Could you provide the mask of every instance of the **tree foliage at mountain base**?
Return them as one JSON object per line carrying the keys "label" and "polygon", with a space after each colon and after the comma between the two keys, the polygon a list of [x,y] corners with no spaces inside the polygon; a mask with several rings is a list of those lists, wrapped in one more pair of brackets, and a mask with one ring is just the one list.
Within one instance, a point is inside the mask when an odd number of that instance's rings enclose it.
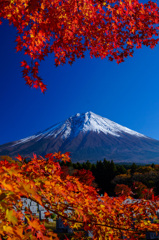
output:
{"label": "tree foliage at mountain base", "polygon": [[159,203],[156,197],[153,201],[143,199],[138,201],[128,196],[110,197],[105,193],[103,197],[100,197],[95,187],[93,187],[91,182],[83,183],[79,172],[76,176],[71,176],[63,173],[59,163],[61,160],[65,162],[70,160],[68,154],[54,153],[56,154],[47,154],[44,158],[34,155],[30,162],[26,163],[24,159],[19,155],[17,161],[4,159],[0,161],[0,235],[9,239],[44,239],[58,239],[55,233],[45,228],[44,222],[39,220],[33,216],[30,210],[26,208],[25,215],[27,222],[26,224],[23,219],[21,198],[26,197],[36,202],[47,209],[46,217],[50,217],[52,213],[56,214],[67,225],[75,231],[72,239],[81,239],[79,229],[82,229],[86,232],[92,232],[94,240],[115,239],[120,239],[124,236],[131,239],[138,238],[145,236],[146,231],[158,231],[158,223],[152,223],[151,219],[157,219],[156,211],[159,207]]}

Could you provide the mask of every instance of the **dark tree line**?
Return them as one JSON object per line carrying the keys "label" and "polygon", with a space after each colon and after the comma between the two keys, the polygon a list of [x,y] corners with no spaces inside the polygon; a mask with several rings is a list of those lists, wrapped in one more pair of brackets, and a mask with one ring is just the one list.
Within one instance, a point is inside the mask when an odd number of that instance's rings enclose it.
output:
{"label": "dark tree line", "polygon": [[[107,192],[110,196],[114,195],[114,188],[115,186],[113,182],[112,184],[112,181],[115,177],[116,176],[120,174],[125,174],[127,170],[126,169],[123,165],[118,165],[113,162],[113,160],[111,161],[107,161],[105,158],[104,161],[97,161],[97,163],[91,163],[88,161],[81,163],[77,162],[77,163],[68,162],[66,165],[70,168],[81,170],[82,169],[90,170],[95,178],[95,182],[97,185],[98,190],[99,188],[99,193],[102,194],[105,192]],[[61,164],[64,165],[64,163]]]}
{"label": "dark tree line", "polygon": [[[115,164],[112,159],[112,161],[107,161],[105,158],[104,161],[97,161],[96,163],[92,163],[88,161],[81,163],[77,162],[77,163],[68,162],[65,164],[68,168],[70,174],[76,169],[80,170],[83,169],[91,171],[93,175],[95,178],[95,183],[98,189],[99,189],[99,193],[102,194],[105,192],[110,196],[115,196],[115,187],[118,185],[123,184],[129,187],[134,193],[134,197],[138,198],[142,197],[142,191],[145,189],[149,189],[153,188],[154,190],[155,195],[159,195],[159,165],[152,164],[150,165],[144,166],[140,166],[133,163],[131,165],[127,164]],[[64,165],[64,163],[60,164]]]}

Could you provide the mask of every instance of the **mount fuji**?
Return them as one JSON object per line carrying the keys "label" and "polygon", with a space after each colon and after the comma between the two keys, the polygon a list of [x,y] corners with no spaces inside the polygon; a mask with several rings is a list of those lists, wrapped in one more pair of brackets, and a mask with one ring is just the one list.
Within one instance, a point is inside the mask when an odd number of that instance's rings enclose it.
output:
{"label": "mount fuji", "polygon": [[108,160],[114,160],[114,162],[122,162],[150,163],[159,163],[159,141],[151,138],[122,126],[106,118],[100,116],[92,112],[87,112],[80,114],[78,113],[64,121],[54,125],[46,130],[29,137],[16,141],[0,145],[0,155],[7,155],[14,157],[19,154],[26,157],[32,156],[33,153],[44,156],[48,153],[58,152],[58,151],[71,153],[71,160],[74,162],[80,161],[81,162],[88,160],[92,162],[106,158]]}

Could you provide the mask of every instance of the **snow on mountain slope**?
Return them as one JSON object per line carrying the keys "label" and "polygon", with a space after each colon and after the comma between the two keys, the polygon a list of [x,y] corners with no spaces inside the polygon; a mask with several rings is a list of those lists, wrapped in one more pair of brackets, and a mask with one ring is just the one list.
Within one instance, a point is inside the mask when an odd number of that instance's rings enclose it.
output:
{"label": "snow on mountain slope", "polygon": [[[126,133],[140,137],[145,137],[145,136],[129,129],[118,124],[106,118],[104,118],[92,112],[88,112],[83,114],[77,113],[75,116],[71,117],[68,119],[66,124],[68,124],[69,128],[69,130],[71,130],[71,127],[76,130],[75,135],[75,136],[79,134],[79,132],[86,132],[91,131],[99,133],[102,132],[106,134],[114,135],[115,136],[120,137],[120,133],[124,132]],[[68,131],[68,135],[67,133],[66,138],[72,133],[70,132],[72,131]]]}
{"label": "snow on mountain slope", "polygon": [[60,151],[64,152],[68,151],[71,152],[72,160],[75,161],[83,161],[88,160],[93,161],[102,160],[105,158],[109,160],[112,159],[115,161],[154,162],[159,162],[159,141],[152,139],[118,124],[108,119],[91,112],[87,112],[82,114],[78,113],[65,121],[58,123],[47,129],[32,136],[13,142],[6,144],[0,146],[0,155],[6,155],[15,156],[19,153],[25,156],[31,156],[33,152],[43,156],[48,153]]}
{"label": "snow on mountain slope", "polygon": [[14,144],[11,146],[14,146],[18,144],[24,143],[37,138],[38,140],[44,137],[45,138],[52,136],[55,138],[59,136],[60,134],[62,139],[66,139],[70,137],[72,138],[77,136],[78,134],[83,132],[84,133],[92,131],[98,133],[102,132],[105,134],[109,134],[114,136],[119,137],[124,133],[129,134],[134,136],[147,138],[149,138],[145,136],[128,128],[122,126],[106,118],[100,116],[90,111],[91,112],[81,113],[83,114],[78,113],[65,121],[55,125],[43,131],[38,133],[35,135],[22,139],[18,141]]}

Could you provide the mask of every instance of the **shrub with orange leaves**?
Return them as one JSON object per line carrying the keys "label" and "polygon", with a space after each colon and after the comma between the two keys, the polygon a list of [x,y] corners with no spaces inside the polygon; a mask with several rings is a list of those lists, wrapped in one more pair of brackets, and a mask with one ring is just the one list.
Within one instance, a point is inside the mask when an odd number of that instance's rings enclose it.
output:
{"label": "shrub with orange leaves", "polygon": [[[93,240],[116,239],[120,239],[124,236],[130,239],[137,238],[144,236],[146,231],[158,231],[158,224],[149,222],[150,216],[152,219],[156,217],[156,211],[159,207],[159,203],[155,199],[152,201],[143,199],[138,202],[134,201],[129,197],[130,201],[126,203],[127,198],[123,196],[111,198],[106,194],[102,197],[99,196],[95,188],[89,184],[82,183],[79,177],[80,171],[77,176],[66,175],[63,178],[59,160],[69,161],[69,156],[64,154],[59,153],[57,154],[49,154],[45,156],[47,158],[38,157],[34,155],[31,161],[26,163],[22,157],[18,156],[18,160],[9,161],[4,159],[0,161],[0,236],[6,237],[6,239],[27,239],[58,239],[55,233],[45,228],[43,220],[41,222],[32,215],[29,209],[25,209],[26,224],[23,220],[22,207],[22,202],[21,198],[25,197],[36,202],[45,208],[48,212],[48,217],[50,211],[60,217],[64,223],[69,225],[69,227],[75,230],[83,229],[85,231],[91,231],[93,235]],[[81,239],[77,230],[72,239]]]}

